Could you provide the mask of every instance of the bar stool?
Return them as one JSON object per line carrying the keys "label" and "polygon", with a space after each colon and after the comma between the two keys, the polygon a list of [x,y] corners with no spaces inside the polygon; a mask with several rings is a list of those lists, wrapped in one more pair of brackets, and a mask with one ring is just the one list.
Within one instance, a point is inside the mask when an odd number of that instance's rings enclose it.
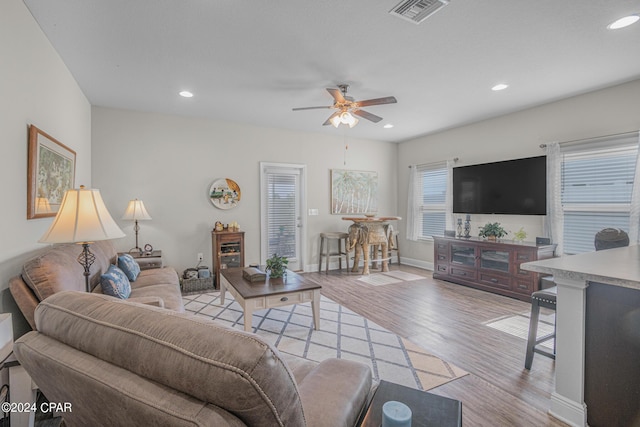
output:
{"label": "bar stool", "polygon": [[[347,271],[349,271],[349,261],[348,240],[349,234],[344,232],[325,232],[320,234],[320,242],[318,267],[318,271],[322,272],[322,258],[325,257],[325,270],[328,274],[330,258],[339,257],[339,267],[342,271],[342,257],[344,257]],[[331,241],[337,241],[337,251],[331,251]],[[343,248],[343,240],[344,242],[344,251]],[[325,248],[323,254],[323,247]]]}
{"label": "bar stool", "polygon": [[398,237],[399,235],[399,231],[395,230],[390,231],[389,240],[389,246],[388,250],[390,258],[390,264],[392,256],[391,255],[392,251],[396,251],[398,265],[400,265],[401,264],[400,259],[400,253]]}
{"label": "bar stool", "polygon": [[556,346],[554,340],[553,353],[536,346],[551,339],[555,339],[556,335],[556,328],[554,320],[554,331],[551,333],[537,339],[537,333],[540,309],[542,307],[554,310],[555,313],[556,308],[557,286],[534,292],[531,296],[532,304],[528,337],[525,364],[525,369],[530,369],[532,364],[534,353],[537,353],[555,359],[555,352]]}

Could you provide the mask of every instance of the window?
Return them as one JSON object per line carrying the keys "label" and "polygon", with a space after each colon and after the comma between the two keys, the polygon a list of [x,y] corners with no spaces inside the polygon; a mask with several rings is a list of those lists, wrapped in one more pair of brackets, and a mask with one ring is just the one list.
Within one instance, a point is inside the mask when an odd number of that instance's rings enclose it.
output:
{"label": "window", "polygon": [[636,161],[638,153],[637,133],[633,136],[609,137],[593,142],[562,147],[562,180],[561,197],[564,220],[563,238],[565,255],[594,251],[594,235],[602,229],[609,227],[622,229],[629,233],[629,222]]}
{"label": "window", "polygon": [[419,188],[419,213],[416,219],[420,224],[416,227],[420,238],[430,238],[434,235],[438,236],[442,236],[446,227],[446,195],[448,183],[448,171],[446,163],[433,164],[417,166],[417,176]]}

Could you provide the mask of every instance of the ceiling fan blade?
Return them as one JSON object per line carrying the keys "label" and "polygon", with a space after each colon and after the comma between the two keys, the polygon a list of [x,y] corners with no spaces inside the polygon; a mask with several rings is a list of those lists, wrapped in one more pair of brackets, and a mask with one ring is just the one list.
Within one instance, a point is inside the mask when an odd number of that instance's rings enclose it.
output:
{"label": "ceiling fan blade", "polygon": [[389,104],[393,103],[397,103],[397,102],[396,98],[392,96],[388,96],[388,97],[379,98],[366,100],[362,101],[358,101],[355,103],[357,103],[359,107],[363,107],[375,105]]}
{"label": "ceiling fan blade", "polygon": [[340,89],[330,88],[325,89],[330,93],[337,103],[345,103],[346,101]]}
{"label": "ceiling fan blade", "polygon": [[382,120],[382,117],[372,114],[363,110],[355,110],[351,112],[353,114],[376,123]]}
{"label": "ceiling fan blade", "polygon": [[318,106],[314,107],[301,107],[291,109],[294,111],[306,110],[317,109],[325,109],[332,108],[332,106]]}
{"label": "ceiling fan blade", "polygon": [[331,122],[331,118],[332,119],[340,114],[340,111],[335,111],[323,124],[323,126],[329,125],[333,124]]}

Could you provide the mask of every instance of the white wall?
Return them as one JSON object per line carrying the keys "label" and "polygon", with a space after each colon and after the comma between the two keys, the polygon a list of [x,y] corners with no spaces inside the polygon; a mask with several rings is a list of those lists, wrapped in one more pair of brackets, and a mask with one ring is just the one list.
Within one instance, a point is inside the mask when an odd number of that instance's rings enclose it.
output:
{"label": "white wall", "polygon": [[82,182],[91,185],[91,139],[90,128],[91,114],[90,105],[65,65],[50,44],[21,0],[3,0],[0,4],[0,83],[0,180],[3,184],[1,188],[0,255],[0,312],[14,312],[14,328],[17,336],[27,327],[7,289],[10,277],[20,274],[22,263],[45,245],[36,243],[51,223],[51,218],[26,220],[27,192],[27,157],[28,125],[33,124],[77,152],[76,183]]}
{"label": "white wall", "polygon": [[[398,160],[398,213],[406,218],[407,203],[408,165],[434,162],[459,157],[458,166],[535,156],[545,154],[539,145],[555,141],[565,141],[626,132],[640,129],[640,80],[585,94],[548,104],[412,140],[399,145]],[[516,231],[522,226],[528,234],[527,240],[534,241],[536,236],[542,236],[542,216],[492,215],[472,215],[471,234],[477,237],[478,227],[488,222],[500,222],[507,230]],[[402,257],[411,259],[413,264],[433,268],[433,241],[407,241],[403,222],[401,233]]]}
{"label": "white wall", "polygon": [[[92,115],[92,168],[94,188],[99,188],[110,211],[128,236],[116,242],[118,249],[127,250],[134,246],[133,223],[120,220],[129,199],[136,198],[143,200],[153,220],[140,222],[140,246],[149,243],[162,250],[166,262],[180,271],[196,264],[197,253],[204,253],[206,265],[211,266],[211,231],[216,221],[226,223],[237,221],[245,232],[246,263],[260,262],[260,222],[259,161],[301,164],[307,165],[307,209],[319,209],[319,216],[307,216],[308,234],[306,249],[305,270],[317,268],[318,237],[320,232],[346,230],[351,223],[341,220],[341,215],[330,215],[330,169],[345,169],[377,171],[379,183],[379,213],[385,215],[396,215],[397,197],[397,144],[348,138],[348,130],[337,129],[335,138],[316,133],[304,133],[203,119],[94,107]],[[210,203],[208,193],[211,183],[218,178],[231,178],[240,185],[242,197],[239,206],[230,210],[219,210]],[[345,164],[344,140],[349,144]]]}

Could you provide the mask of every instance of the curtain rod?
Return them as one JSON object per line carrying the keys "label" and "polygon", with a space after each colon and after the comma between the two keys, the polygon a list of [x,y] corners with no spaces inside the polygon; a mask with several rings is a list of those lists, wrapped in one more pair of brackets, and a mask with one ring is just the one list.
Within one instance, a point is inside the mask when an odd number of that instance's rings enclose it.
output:
{"label": "curtain rod", "polygon": [[[636,131],[625,132],[614,134],[600,136],[588,138],[571,140],[567,141],[559,142],[560,145],[567,144],[571,143],[584,142],[601,138],[606,138],[622,136],[630,135],[638,133],[637,129]],[[547,144],[542,143],[539,147],[543,149],[547,147]]]}
{"label": "curtain rod", "polygon": [[[443,162],[441,161],[437,162],[434,162],[428,163],[417,165],[415,166],[421,166],[435,164]],[[456,162],[460,159],[457,157],[452,158],[453,162]],[[408,168],[411,168],[412,166],[413,165],[408,165]]]}

